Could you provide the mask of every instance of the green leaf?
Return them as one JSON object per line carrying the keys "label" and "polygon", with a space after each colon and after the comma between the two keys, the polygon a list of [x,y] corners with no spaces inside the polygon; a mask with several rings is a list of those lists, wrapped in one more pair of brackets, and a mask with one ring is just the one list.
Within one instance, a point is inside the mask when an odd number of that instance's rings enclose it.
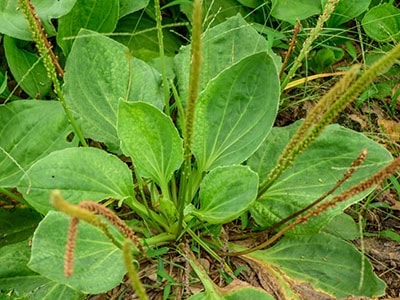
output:
{"label": "green leaf", "polygon": [[7,84],[8,80],[7,72],[0,72],[0,95],[6,94],[7,91],[8,93],[8,88]]}
{"label": "green leaf", "polygon": [[27,267],[31,252],[28,240],[26,240],[21,242],[0,248],[0,292],[9,296],[5,299],[13,299],[17,300],[30,299],[56,300],[69,299],[74,300],[83,299],[83,295],[69,287],[50,280],[34,272]]}
{"label": "green leaf", "polygon": [[9,210],[0,207],[0,247],[10,244],[19,242],[25,240],[32,235],[35,228],[41,219],[40,215],[36,212],[30,208],[17,207]]}
{"label": "green leaf", "polygon": [[66,278],[64,274],[64,258],[69,221],[69,217],[59,212],[50,211],[38,226],[32,241],[32,254],[28,266],[34,271],[58,283],[67,285],[81,292],[94,294],[106,292],[110,290],[120,283],[126,271],[122,259],[122,251],[107,238],[100,229],[94,227],[84,222],[80,222],[77,235],[74,259],[74,269],[72,277]]}
{"label": "green leaf", "polygon": [[327,234],[318,234],[307,236],[294,236],[286,237],[281,240],[274,246],[268,249],[260,251],[256,251],[248,255],[250,259],[255,260],[262,266],[271,264],[275,266],[282,272],[286,273],[286,275],[280,276],[280,280],[289,281],[286,276],[288,275],[294,279],[309,283],[316,289],[320,289],[338,298],[344,298],[350,296],[365,296],[374,298],[385,294],[385,283],[375,275],[370,262],[352,245],[347,243],[342,240]]}
{"label": "green leaf", "polygon": [[31,180],[31,185],[29,189],[29,182],[25,176],[18,186],[18,190],[22,193],[27,202],[38,211],[44,214],[53,208],[49,202],[49,197],[52,190],[57,189],[61,190],[64,197],[70,203],[77,204],[84,200],[88,200],[99,201],[108,198],[123,200],[133,196],[133,186],[131,172],[127,166],[116,157],[96,148],[70,148],[53,152],[36,163],[28,170],[27,174]]}
{"label": "green leaf", "polygon": [[[369,177],[390,162],[392,158],[388,151],[377,143],[369,139],[362,134],[335,124],[327,127],[308,149],[298,157],[291,168],[285,171],[251,209],[251,214],[260,225],[269,226],[300,210],[318,198],[325,192],[335,185],[349,167],[351,163],[365,147],[368,151],[367,158],[350,179],[345,182],[334,194],[335,195]],[[300,123],[298,122],[293,125],[281,128],[274,128],[266,141],[254,155],[248,160],[248,164],[263,180],[275,165],[278,158],[291,137],[297,129]],[[289,234],[306,234],[318,232],[321,228],[327,224],[332,217],[341,213],[343,209],[363,198],[370,191],[366,191],[332,208],[321,215],[313,218],[306,223],[298,226],[291,230]]]}
{"label": "green leaf", "polygon": [[274,298],[270,295],[260,288],[256,288],[252,286],[248,283],[235,278],[231,283],[223,288],[221,288],[214,283],[207,273],[196,260],[193,256],[186,258],[202,283],[205,291],[200,293],[196,293],[188,298],[191,300],[206,300],[210,299],[217,300],[232,300],[251,299],[254,297],[255,299],[270,300]]}
{"label": "green leaf", "polygon": [[139,102],[135,103],[129,103],[121,101],[119,108],[118,119],[118,134],[121,140],[121,147],[124,153],[132,158],[134,164],[141,176],[150,178],[156,182],[164,188],[173,175],[173,172],[179,168],[183,161],[183,148],[182,141],[175,126],[170,118],[153,106],[146,103]]}
{"label": "green leaf", "polygon": [[246,299],[269,300],[275,300],[270,294],[266,293],[264,289],[254,287],[244,282],[237,280],[232,283],[228,286],[222,289],[216,286],[215,286],[213,290],[208,290],[204,292],[197,293],[188,298],[188,300],[207,300],[211,299],[216,300],[241,300]]}
{"label": "green leaf", "polygon": [[400,9],[399,9],[388,3],[386,3],[374,7],[367,12],[362,20],[362,25],[367,35],[374,40],[380,42],[392,42],[399,41],[400,37]]}
{"label": "green leaf", "polygon": [[65,56],[68,56],[73,43],[73,39],[63,39],[66,37],[75,37],[82,28],[89,29],[98,32],[110,33],[114,31],[119,17],[119,0],[110,0],[106,1],[98,0],[86,0],[84,1],[77,1],[76,3],[70,12],[59,19],[58,24],[58,29],[57,40],[58,44],[62,49]]}
{"label": "green leaf", "polygon": [[276,68],[271,57],[265,51],[247,57],[223,71],[213,80],[209,82],[205,90],[200,94],[196,104],[193,145],[192,150],[196,158],[200,170],[205,171],[221,165],[238,164],[244,161],[257,149],[268,134],[274,122],[279,101],[279,81]]}
{"label": "green leaf", "polygon": [[390,239],[398,243],[400,243],[400,234],[397,233],[391,229],[387,229],[382,231],[379,233],[379,236],[384,237],[388,239]]}
{"label": "green leaf", "polygon": [[161,77],[159,73],[142,61],[132,57],[126,47],[113,40],[91,31],[81,30],[74,44],[66,63],[65,82],[64,91],[66,95],[66,102],[77,116],[81,118],[82,128],[84,135],[97,141],[104,142],[111,151],[118,151],[120,142],[117,136],[116,126],[118,103],[121,98],[127,101],[142,101],[150,103],[160,108],[164,105],[161,86]]}
{"label": "green leaf", "polygon": [[8,65],[14,77],[22,88],[30,97],[39,99],[45,96],[50,91],[51,85],[51,80],[48,78],[46,69],[43,63],[38,56],[25,50],[21,49],[16,45],[18,41],[8,36],[4,36],[4,50]]}
{"label": "green leaf", "polygon": [[202,220],[212,224],[222,224],[227,223],[235,219],[245,212],[253,204],[256,199],[258,188],[258,177],[256,173],[252,171],[246,166],[235,165],[237,166],[228,166],[215,168],[206,175],[201,184],[199,197],[200,201],[200,209],[190,212]]}
{"label": "green leaf", "polygon": [[271,14],[274,18],[292,23],[293,25],[298,19],[303,20],[311,16],[319,14],[322,12],[322,7],[320,2],[315,0],[272,0],[272,7]]}
{"label": "green leaf", "polygon": [[264,4],[263,0],[238,0],[238,3],[239,1],[242,5],[252,8],[258,8],[260,6],[264,5]]}
{"label": "green leaf", "polygon": [[[334,11],[327,22],[326,25],[327,28],[335,27],[339,27],[339,25],[343,24],[358,16],[368,9],[371,2],[371,0],[356,1],[352,0],[340,0],[336,5]],[[322,7],[324,7],[328,0],[321,0]]]}
{"label": "green leaf", "polygon": [[[33,39],[31,31],[29,30],[27,20],[18,6],[18,1],[12,0],[2,0],[0,3],[0,32],[12,37],[29,41]],[[69,12],[77,1],[75,0],[60,0],[56,1],[52,0],[31,0],[34,6],[37,14],[41,20],[47,34],[51,35],[55,35],[55,30],[51,22],[51,19],[55,19]]]}
{"label": "green leaf", "polygon": [[[205,32],[202,39],[202,64],[201,73],[200,92],[204,89],[211,79],[215,78],[221,72],[246,57],[269,49],[267,41],[239,15],[230,18],[225,22],[210,29]],[[180,53],[175,58],[180,96],[183,102],[187,102],[190,63],[191,59],[190,54],[190,46],[182,47]],[[272,51],[268,51],[277,66],[278,71],[280,68],[280,59]],[[276,72],[271,72],[273,77]]]}
{"label": "green leaf", "polygon": [[207,300],[211,299],[216,300],[222,300],[226,299],[221,295],[220,289],[216,286],[212,289],[209,289],[203,292],[193,294],[193,295],[188,298],[188,300]]}
{"label": "green leaf", "polygon": [[149,1],[150,0],[137,0],[133,1],[129,0],[119,0],[119,18],[121,18],[126,15],[144,8],[148,5]]}
{"label": "green leaf", "polygon": [[[205,17],[203,23],[204,28],[212,27],[217,25],[223,22],[229,18],[237,15],[246,16],[246,19],[250,22],[252,21],[253,15],[250,10],[247,9],[243,6],[238,4],[238,0],[203,0],[203,11],[207,12]],[[186,3],[190,1],[181,1],[180,10],[186,15],[188,19],[192,22],[193,3]]]}
{"label": "green leaf", "polygon": [[262,288],[257,288],[249,285],[244,282],[238,280],[233,282],[223,289],[223,293],[224,299],[229,300],[255,299],[260,300],[272,300],[276,299],[269,294]]}
{"label": "green leaf", "polygon": [[353,240],[360,237],[360,232],[359,227],[356,223],[352,217],[344,213],[343,213],[336,216],[331,220],[327,226],[323,228],[323,231],[339,238],[346,240]]}
{"label": "green leaf", "polygon": [[[156,22],[142,13],[138,12],[139,13],[130,14],[119,20],[115,33],[123,33],[124,35],[117,35],[112,38],[127,46],[132,54],[132,55],[145,61],[147,61],[160,56],[158,38],[156,28]],[[177,37],[167,28],[163,28],[164,53],[166,56],[173,57],[180,47],[181,43]]]}
{"label": "green leaf", "polygon": [[331,68],[334,63],[341,60],[342,59],[344,55],[344,51],[342,49],[334,47],[329,47],[331,48],[323,48],[317,51],[315,57],[314,56],[312,60],[310,60],[309,65],[310,69],[311,69],[317,73],[320,73],[332,70]]}
{"label": "green leaf", "polygon": [[[0,248],[0,290],[9,289],[15,289],[16,294],[25,293],[33,289],[39,285],[45,283],[47,279],[34,272],[27,267],[31,251],[28,240],[25,240],[18,243],[8,245]],[[25,284],[21,285],[20,286],[22,277],[26,280]]]}
{"label": "green leaf", "polygon": [[23,174],[23,170],[26,170],[36,161],[53,151],[77,145],[78,141],[75,139],[71,142],[67,142],[67,137],[72,131],[63,109],[60,103],[55,101],[19,100],[0,106],[0,170],[0,185],[3,187],[15,187]]}

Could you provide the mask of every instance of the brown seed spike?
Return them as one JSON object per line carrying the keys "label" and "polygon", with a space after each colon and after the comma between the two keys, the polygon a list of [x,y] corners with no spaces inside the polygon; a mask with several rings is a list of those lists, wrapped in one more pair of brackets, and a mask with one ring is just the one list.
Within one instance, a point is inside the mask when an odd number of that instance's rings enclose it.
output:
{"label": "brown seed spike", "polygon": [[40,37],[44,43],[45,46],[48,53],[49,54],[52,61],[60,76],[62,77],[64,76],[64,72],[60,65],[58,60],[53,51],[52,50],[53,46],[52,48],[51,44],[48,39],[48,34],[45,33],[42,25],[41,21],[36,13],[35,8],[32,3],[31,1],[27,0],[29,10],[34,20],[36,27],[39,31]]}
{"label": "brown seed spike", "polygon": [[79,223],[79,219],[75,217],[72,217],[69,226],[68,231],[66,248],[64,262],[64,273],[66,277],[71,277],[73,272],[74,264],[74,252],[76,244],[77,228]]}
{"label": "brown seed spike", "polygon": [[79,207],[86,209],[97,214],[100,214],[113,224],[122,234],[131,240],[136,247],[143,253],[143,250],[137,237],[136,236],[134,231],[128,226],[112,211],[106,207],[96,202],[92,201],[84,201],[79,204]]}

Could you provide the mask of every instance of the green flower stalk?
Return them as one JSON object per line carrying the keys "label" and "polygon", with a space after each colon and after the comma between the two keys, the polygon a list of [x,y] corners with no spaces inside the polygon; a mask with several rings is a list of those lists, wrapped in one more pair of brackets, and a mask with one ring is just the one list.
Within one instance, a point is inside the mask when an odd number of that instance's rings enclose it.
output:
{"label": "green flower stalk", "polygon": [[164,44],[162,26],[162,17],[161,13],[160,2],[159,0],[155,0],[154,3],[155,12],[156,18],[157,36],[158,40],[159,50],[161,65],[162,78],[163,84],[163,88],[165,107],[165,111],[167,115],[170,115],[169,96],[169,91],[166,64],[164,50]]}
{"label": "green flower stalk", "polygon": [[198,92],[200,84],[200,76],[202,59],[201,48],[202,20],[203,11],[202,10],[202,0],[195,0],[193,6],[193,17],[191,47],[191,56],[190,75],[188,93],[188,99],[186,109],[186,117],[184,125],[184,139],[183,143],[184,151],[184,164],[182,177],[181,181],[178,205],[178,211],[179,215],[178,222],[178,233],[181,231],[183,219],[183,212],[185,204],[188,200],[189,194],[192,194],[188,191],[191,168],[191,159],[192,155],[191,150],[193,135],[194,120],[196,101],[198,96]]}
{"label": "green flower stalk", "polygon": [[308,54],[312,48],[313,42],[317,39],[321,32],[323,28],[324,23],[329,19],[332,14],[334,10],[336,5],[340,0],[328,0],[325,6],[322,14],[319,18],[315,27],[311,30],[310,34],[307,38],[303,44],[302,48],[298,56],[295,60],[287,75],[283,81],[281,85],[281,91],[283,91],[287,85],[289,81],[294,75],[298,68],[300,67],[301,63]]}
{"label": "green flower stalk", "polygon": [[202,59],[201,48],[202,20],[202,0],[195,0],[194,5],[193,15],[191,53],[190,76],[188,92],[188,99],[186,111],[185,133],[184,140],[184,146],[186,154],[190,152],[193,136],[194,118],[196,101],[200,84],[200,76]]}
{"label": "green flower stalk", "polygon": [[309,136],[312,135],[315,139],[326,126],[318,126],[319,122],[321,122],[321,118],[324,118],[324,114],[329,107],[331,107],[349,87],[354,81],[359,71],[359,66],[353,66],[347,73],[326,95],[324,95],[314,108],[310,112],[290,141],[286,146],[279,158],[275,168],[270,173],[265,181],[260,185],[260,194],[264,193],[267,189],[287,168],[291,166],[293,162],[309,145],[314,140]]}
{"label": "green flower stalk", "polygon": [[336,206],[340,203],[349,199],[354,196],[375,186],[380,183],[394,173],[400,168],[400,158],[397,158],[385,167],[371,177],[363,181],[338,195],[334,197],[330,200],[322,203],[317,206],[304,215],[301,215],[296,218],[294,222],[290,223],[265,242],[253,248],[245,251],[247,254],[256,250],[263,249],[275,242],[287,232],[297,226],[305,223],[312,218],[317,216],[328,210],[328,209]]}
{"label": "green flower stalk", "polygon": [[90,224],[103,230],[103,232],[105,228],[108,233],[106,224],[101,221],[94,213],[76,205],[71,204],[66,201],[61,194],[60,190],[52,190],[50,197],[50,202],[57,210],[62,212],[72,217],[79,218],[77,219],[83,220]]}
{"label": "green flower stalk", "polygon": [[68,203],[62,196],[60,190],[55,190],[51,192],[50,200],[52,205],[58,210],[72,217],[71,218],[68,230],[66,248],[64,258],[64,273],[66,277],[71,277],[73,273],[74,265],[74,252],[76,244],[77,231],[80,220],[83,220],[96,227],[101,229],[114,243],[117,243],[109,231],[107,225],[98,218],[94,213],[87,210],[78,206]]}
{"label": "green flower stalk", "polygon": [[[329,209],[338,205],[338,204],[347,200],[354,196],[359,194],[375,186],[400,169],[400,157],[393,161],[369,178],[366,179],[338,195],[331,198],[330,200],[320,203],[329,194],[347,179],[350,177],[355,170],[364,160],[367,153],[364,149],[353,163],[352,163],[350,167],[344,174],[342,179],[328,192],[311,204],[314,208],[303,214],[308,208],[311,208],[310,205],[290,217],[290,219],[296,218],[293,222],[287,225],[266,241],[254,247],[242,251],[223,253],[226,256],[239,256],[248,254],[258,250],[264,249],[271,245],[284,235],[285,233],[299,225],[307,222],[312,218],[320,215]],[[269,229],[275,229],[279,226],[274,225]],[[279,225],[286,223],[287,219],[283,222],[279,222]]]}
{"label": "green flower stalk", "polygon": [[108,229],[107,224],[102,221],[97,215],[101,215],[117,228],[129,241],[130,245],[134,245],[143,254],[144,250],[139,239],[133,230],[128,226],[112,211],[106,207],[94,201],[83,201],[78,205],[74,205],[67,202],[62,196],[60,190],[54,190],[51,194],[51,203],[56,209],[72,217],[71,219],[68,231],[64,267],[64,272],[67,278],[73,274],[74,251],[76,242],[77,230],[80,220],[83,220],[96,227],[102,230],[105,235],[115,244],[118,244],[113,236]]}
{"label": "green flower stalk", "polygon": [[126,267],[128,276],[130,280],[132,286],[135,291],[136,294],[140,300],[145,300],[149,299],[143,286],[138,275],[137,270],[134,265],[133,263],[132,246],[133,246],[130,240],[126,239],[123,245],[123,259],[125,267]]}
{"label": "green flower stalk", "polygon": [[57,59],[52,50],[52,47],[47,39],[47,37],[43,30],[40,20],[36,14],[33,4],[28,0],[19,0],[19,4],[29,24],[29,28],[31,32],[37,48],[42,59],[47,72],[47,75],[51,80],[53,84],[55,92],[64,109],[68,119],[80,141],[83,146],[88,146],[81,131],[74,118],[65,101],[64,94],[61,88],[60,82],[58,79],[56,69],[57,69],[61,77],[63,75],[63,71],[59,65]]}

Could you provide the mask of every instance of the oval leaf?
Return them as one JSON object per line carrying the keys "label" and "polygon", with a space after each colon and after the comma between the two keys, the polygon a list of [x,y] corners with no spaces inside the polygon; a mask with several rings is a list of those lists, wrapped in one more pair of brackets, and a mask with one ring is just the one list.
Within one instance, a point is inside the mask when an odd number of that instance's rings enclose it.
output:
{"label": "oval leaf", "polygon": [[239,300],[246,299],[269,300],[274,300],[275,298],[266,292],[264,289],[255,287],[250,285],[249,283],[241,281],[237,279],[231,283],[223,289],[223,294],[224,300]]}
{"label": "oval leaf", "polygon": [[[349,21],[354,18],[358,16],[362,13],[367,10],[370,4],[371,0],[356,1],[352,0],[340,0],[336,5],[334,11],[330,17],[326,24],[326,28],[334,27],[338,27],[342,24]],[[323,7],[325,6],[328,0],[322,0],[321,2]]]}
{"label": "oval leaf", "polygon": [[321,2],[314,0],[289,0],[291,1],[283,0],[272,0],[272,6],[271,15],[277,19],[289,22],[293,24],[298,20],[302,20],[314,15],[319,14],[322,12]]}
{"label": "oval leaf", "polygon": [[247,166],[228,166],[215,168],[206,175],[201,184],[199,197],[200,201],[200,210],[190,212],[202,220],[212,224],[223,224],[231,221],[238,217],[250,207],[256,199],[258,187],[258,177],[256,173],[252,171]]}
{"label": "oval leaf", "polygon": [[[154,19],[144,14],[140,13],[140,14],[135,13],[127,15],[118,21],[117,27],[115,30],[116,33],[121,33],[123,34],[113,36],[113,39],[128,47],[132,55],[149,63],[153,58],[160,58],[158,38],[158,34],[156,30],[149,31],[148,29],[157,27]],[[176,35],[166,28],[163,30],[164,52],[165,56],[169,56],[170,60],[178,52],[181,42]],[[126,1],[134,5],[139,1]],[[133,30],[132,24],[136,24]],[[168,77],[173,78],[173,75]]]}
{"label": "oval leaf", "polygon": [[[12,37],[23,40],[33,40],[31,31],[29,28],[28,23],[21,9],[19,9],[19,1],[11,0],[2,0],[0,3],[0,32]],[[32,0],[36,13],[41,20],[47,34],[51,35],[55,35],[55,29],[51,22],[51,19],[55,19],[68,13],[72,8],[77,0],[60,0],[56,1],[52,0]]]}
{"label": "oval leaf", "polygon": [[26,207],[17,207],[12,209],[8,209],[0,208],[0,228],[1,232],[0,239],[0,248],[9,244],[15,243],[24,240],[28,239],[32,234],[35,228],[41,219],[41,216],[35,211],[30,208]]}
{"label": "oval leaf", "polygon": [[[202,62],[199,91],[201,92],[211,80],[224,70],[246,57],[269,49],[268,43],[265,38],[261,35],[238,14],[234,17],[229,18],[225,22],[213,27],[205,32],[202,38]],[[190,46],[183,47],[177,56],[176,54],[175,61],[179,90],[182,101],[186,103],[188,94],[189,72],[191,61]],[[268,52],[278,66],[277,69],[280,69],[280,58],[271,51]]]}
{"label": "oval leaf", "polygon": [[[284,172],[252,208],[251,212],[257,223],[263,226],[269,226],[300,210],[318,198],[335,185],[349,167],[352,162],[365,147],[368,151],[367,158],[350,179],[345,182],[334,194],[335,195],[369,177],[392,160],[390,153],[380,145],[361,134],[335,124],[328,126],[318,138],[310,146],[304,153],[299,156],[292,167]],[[293,125],[281,128],[274,128],[265,143],[247,162],[252,169],[258,172],[259,176],[264,179],[270,170],[274,167],[279,156],[299,125],[298,121]],[[330,209],[319,216],[313,218],[306,223],[298,226],[291,230],[289,234],[301,234],[316,233],[336,215],[340,214],[344,208],[362,199],[368,192],[368,190]]]}
{"label": "oval leaf", "polygon": [[77,1],[71,11],[67,14],[59,19],[58,24],[58,29],[57,40],[58,44],[62,49],[65,55],[68,56],[73,43],[73,39],[64,39],[64,37],[73,37],[77,35],[81,28],[89,29],[98,32],[104,32],[106,33],[113,32],[118,21],[119,13],[119,0],[113,0],[103,1],[95,0],[87,0],[83,1]]}
{"label": "oval leaf", "polygon": [[388,3],[380,5],[374,7],[366,13],[362,21],[362,25],[367,35],[374,40],[380,42],[385,42],[398,41],[400,38],[400,9],[396,8],[391,4]]}
{"label": "oval leaf", "polygon": [[[352,245],[336,237],[326,234],[319,234],[307,236],[297,236],[285,237],[274,246],[268,249],[260,251],[256,251],[248,255],[252,260],[256,259],[264,270],[271,267],[262,267],[263,264],[273,264],[282,272],[287,273],[280,277],[280,280],[285,281],[289,284],[293,284],[293,280],[288,280],[287,275],[295,279],[309,283],[318,290],[322,290],[338,298],[345,298],[349,296],[365,296],[374,298],[385,294],[385,283],[375,275],[370,262]],[[275,275],[280,273],[274,272]]]}
{"label": "oval leaf", "polygon": [[27,169],[36,161],[53,151],[73,146],[77,146],[78,142],[75,138],[72,142],[67,142],[67,136],[73,131],[59,102],[53,101],[19,100],[0,106],[0,180],[1,187],[15,187]]}
{"label": "oval leaf", "polygon": [[111,39],[94,32],[86,30],[81,30],[73,46],[65,67],[65,83],[64,90],[66,94],[66,101],[75,114],[80,117],[84,135],[98,141],[104,142],[111,151],[118,151],[120,143],[117,136],[116,126],[118,103],[121,98],[127,101],[141,101],[150,103],[160,108],[163,106],[163,100],[161,86],[161,77],[159,73],[142,61],[132,57],[126,47]]}
{"label": "oval leaf", "polygon": [[38,56],[25,50],[21,49],[17,46],[17,40],[7,36],[4,36],[4,50],[8,65],[14,77],[23,89],[30,97],[38,99],[43,99],[46,94],[50,91],[51,85],[51,81],[48,76],[43,63]]}
{"label": "oval leaf", "polygon": [[134,164],[141,176],[150,178],[159,184],[164,188],[172,176],[173,172],[179,168],[183,160],[183,150],[182,141],[175,126],[170,118],[153,106],[141,102],[133,103],[129,103],[121,101],[119,108],[118,119],[118,134],[121,140],[121,147],[124,153],[132,158]]}
{"label": "oval leaf", "polygon": [[133,1],[127,0],[119,0],[119,18],[121,18],[126,15],[144,8],[148,5],[149,1],[150,0],[137,0]]}
{"label": "oval leaf", "polygon": [[27,174],[31,180],[31,186],[29,186],[29,182],[25,176],[18,186],[18,190],[24,194],[24,197],[30,205],[43,214],[49,211],[52,207],[49,201],[49,197],[52,190],[57,189],[61,190],[64,197],[73,204],[77,204],[84,200],[88,200],[99,201],[108,198],[118,199],[120,200],[132,197],[133,189],[133,185],[131,172],[127,166],[116,157],[96,148],[71,148],[54,152],[37,162],[28,170]]}
{"label": "oval leaf", "polygon": [[[21,242],[3,247],[0,248],[0,288],[2,299],[33,299],[50,300],[59,299],[78,300],[84,298],[82,294],[68,286],[57,283],[33,271],[27,267],[27,264],[31,255],[31,248],[28,240],[26,240]],[[6,295],[6,298],[2,298]]]}
{"label": "oval leaf", "polygon": [[197,160],[200,170],[205,171],[221,165],[239,164],[245,160],[257,149],[268,134],[273,125],[277,112],[280,91],[277,71],[272,59],[265,51],[245,58],[224,71],[208,84],[206,88],[199,96],[196,106],[193,145],[192,150]]}
{"label": "oval leaf", "polygon": [[122,251],[105,236],[101,230],[90,225],[84,222],[79,223],[76,245],[74,253],[74,270],[73,274],[70,278],[66,278],[64,274],[64,259],[68,228],[69,224],[69,217],[59,212],[50,211],[42,221],[35,232],[32,242],[32,251],[31,258],[28,265],[30,269],[56,282],[72,287],[76,290],[86,293],[95,294],[105,292],[110,290],[120,283],[126,271],[123,262],[122,255]]}

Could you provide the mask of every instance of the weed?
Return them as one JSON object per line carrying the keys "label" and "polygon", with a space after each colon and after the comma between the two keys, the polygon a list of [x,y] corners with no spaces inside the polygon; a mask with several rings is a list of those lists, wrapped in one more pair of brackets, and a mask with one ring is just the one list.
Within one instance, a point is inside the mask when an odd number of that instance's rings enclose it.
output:
{"label": "weed", "polygon": [[[266,38],[238,14],[220,19],[212,4],[194,0],[191,21],[191,44],[182,47],[174,57],[168,57],[165,42],[170,36],[162,24],[163,12],[157,0],[154,9],[144,1],[133,4],[111,1],[99,9],[80,1],[60,11],[57,41],[65,58],[64,77],[56,76],[56,60],[42,26],[51,31],[51,25],[39,20],[45,9],[38,7],[37,15],[30,1],[20,1],[42,61],[55,89],[54,97],[61,101],[13,100],[0,107],[1,132],[14,132],[16,136],[2,135],[0,159],[4,172],[0,179],[3,189],[16,187],[28,205],[44,216],[34,231],[31,250],[24,241],[6,244],[0,250],[6,258],[23,251],[25,260],[13,269],[13,282],[0,280],[0,290],[10,294],[40,296],[37,288],[26,284],[26,276],[36,276],[51,288],[40,291],[50,298],[54,292],[64,293],[68,299],[81,299],[87,294],[104,293],[119,285],[127,271],[132,286],[140,300],[149,298],[140,271],[141,262],[156,265],[157,283],[165,288],[163,298],[184,294],[189,299],[274,298],[268,291],[242,281],[240,273],[247,265],[233,265],[234,256],[264,272],[283,298],[295,297],[295,280],[302,280],[334,297],[361,296],[374,297],[384,295],[385,285],[373,272],[371,262],[344,238],[327,230],[332,219],[342,216],[344,209],[364,198],[382,181],[393,177],[400,165],[400,158],[394,159],[386,149],[364,135],[335,124],[328,125],[379,76],[392,67],[400,56],[400,45],[394,46],[368,68],[354,66],[342,74],[343,78],[322,97],[304,120],[285,127],[273,127],[281,101],[282,90],[291,86],[290,82],[321,33],[323,24],[336,25],[354,17],[339,18],[340,2],[327,0],[324,6],[310,9],[321,15],[292,62],[289,55],[283,66],[292,64],[286,74],[279,57],[272,51],[272,34]],[[118,19],[137,18],[145,8],[156,30],[159,59],[155,59],[149,48],[131,49],[99,32],[107,28],[118,30]],[[230,239],[230,226],[239,223],[250,238],[261,230],[266,238],[260,241],[249,238],[242,244]],[[218,278],[224,287],[218,286],[209,271],[200,261],[207,256],[219,269]],[[272,8],[273,17],[291,22],[294,15],[282,13],[279,1],[275,1]],[[87,16],[87,9],[92,10],[86,29],[73,27],[75,16]],[[124,210],[135,219],[135,230],[111,209],[112,202],[115,210]],[[190,284],[193,279],[192,269],[205,290],[191,295]],[[172,253],[181,259],[169,262],[170,270],[179,270],[181,277],[166,269],[164,256]],[[288,53],[292,52],[301,28],[298,24]],[[73,44],[63,39],[71,28]],[[361,14],[367,8],[354,4]],[[254,17],[259,17],[263,10],[257,8]],[[145,61],[131,54],[140,52]],[[20,231],[22,224],[12,224]],[[77,138],[68,138],[72,132]]]}

